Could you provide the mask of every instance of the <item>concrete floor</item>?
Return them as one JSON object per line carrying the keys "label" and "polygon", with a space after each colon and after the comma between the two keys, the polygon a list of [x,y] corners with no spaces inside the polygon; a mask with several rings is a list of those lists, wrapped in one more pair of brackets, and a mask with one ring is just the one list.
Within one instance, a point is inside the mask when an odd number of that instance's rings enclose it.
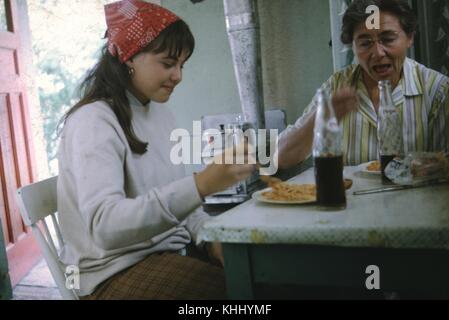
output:
{"label": "concrete floor", "polygon": [[62,299],[58,289],[51,275],[46,263],[44,259],[41,259],[36,265],[22,280],[13,290],[13,300],[58,300]]}

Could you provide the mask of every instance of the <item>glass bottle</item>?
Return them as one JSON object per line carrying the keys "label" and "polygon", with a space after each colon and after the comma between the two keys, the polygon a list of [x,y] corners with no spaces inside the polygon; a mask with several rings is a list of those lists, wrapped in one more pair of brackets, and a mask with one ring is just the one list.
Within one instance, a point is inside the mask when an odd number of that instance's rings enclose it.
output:
{"label": "glass bottle", "polygon": [[402,139],[402,128],[399,113],[393,102],[391,84],[390,80],[383,80],[378,82],[379,92],[379,104],[377,128],[378,144],[382,176],[382,184],[392,184],[391,180],[385,176],[385,169],[389,162],[394,158],[401,155],[403,142]]}
{"label": "glass bottle", "polygon": [[313,147],[313,152],[315,171],[315,176],[317,191],[317,201],[320,206],[325,209],[342,209],[346,208],[346,201],[345,190],[343,180],[343,159],[341,149],[341,132],[329,97],[323,89],[318,89],[317,93],[318,103],[315,121]]}

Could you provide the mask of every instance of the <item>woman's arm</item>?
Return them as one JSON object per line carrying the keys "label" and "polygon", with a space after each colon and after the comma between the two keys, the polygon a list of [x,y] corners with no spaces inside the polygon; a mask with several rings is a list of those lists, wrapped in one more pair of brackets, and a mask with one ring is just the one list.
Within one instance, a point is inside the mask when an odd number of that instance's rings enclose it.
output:
{"label": "woman's arm", "polygon": [[308,117],[301,127],[294,127],[285,134],[280,137],[279,142],[278,164],[280,169],[287,169],[305,160],[311,152],[313,140],[313,133],[315,117],[315,111],[307,116]]}
{"label": "woman's arm", "polygon": [[[279,166],[282,169],[287,169],[305,160],[310,154],[312,150],[315,115],[316,106],[312,105],[309,112],[305,114],[301,125],[296,125],[285,134],[280,136],[279,143],[279,152],[278,156]],[[355,90],[351,88],[344,88],[337,91],[332,97],[332,102],[337,119],[339,122],[347,114],[357,109],[358,105],[358,98]]]}

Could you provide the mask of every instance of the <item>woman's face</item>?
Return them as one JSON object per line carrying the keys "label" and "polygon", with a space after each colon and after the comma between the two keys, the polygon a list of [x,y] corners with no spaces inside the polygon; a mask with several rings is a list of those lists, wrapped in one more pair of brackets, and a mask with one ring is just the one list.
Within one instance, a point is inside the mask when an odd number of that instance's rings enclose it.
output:
{"label": "woman's face", "polygon": [[168,101],[174,89],[182,81],[182,68],[188,56],[187,52],[183,52],[179,57],[172,57],[168,56],[168,51],[160,53],[143,52],[136,55],[133,59],[126,62],[127,66],[134,69],[134,73],[131,77],[131,92],[145,105],[149,100],[161,103]]}
{"label": "woman's face", "polygon": [[366,24],[362,23],[355,28],[353,38],[353,49],[364,72],[364,80],[366,85],[373,85],[377,86],[377,81],[390,79],[395,87],[401,78],[403,64],[407,53],[407,49],[411,47],[413,43],[413,35],[407,35],[404,31],[397,16],[388,12],[380,12],[380,28],[371,30],[367,29]]}

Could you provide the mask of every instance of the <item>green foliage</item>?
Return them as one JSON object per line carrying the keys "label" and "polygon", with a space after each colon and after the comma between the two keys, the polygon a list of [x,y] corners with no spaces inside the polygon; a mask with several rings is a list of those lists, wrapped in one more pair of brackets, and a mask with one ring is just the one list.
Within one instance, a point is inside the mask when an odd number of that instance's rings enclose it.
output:
{"label": "green foliage", "polygon": [[432,16],[430,25],[431,31],[429,34],[431,38],[431,46],[433,46],[433,50],[434,58],[432,62],[432,67],[444,74],[449,75],[449,0],[438,0],[432,2]]}
{"label": "green foliage", "polygon": [[33,57],[37,72],[37,81],[41,110],[44,122],[44,134],[51,173],[57,174],[56,157],[58,141],[57,128],[59,122],[63,115],[77,101],[77,88],[87,70],[95,64],[99,49],[104,42],[103,37],[106,27],[104,20],[103,4],[113,1],[95,0],[29,0],[28,4],[33,44]]}
{"label": "green foliage", "polygon": [[56,84],[59,84],[58,89],[50,92],[39,86],[39,97],[41,109],[44,121],[44,134],[47,144],[46,148],[49,161],[51,161],[56,158],[57,142],[56,128],[59,120],[63,114],[69,107],[71,104],[71,98],[73,95],[77,80],[66,70],[60,60],[54,57],[49,57],[37,64],[40,73],[51,76],[51,80]]}

